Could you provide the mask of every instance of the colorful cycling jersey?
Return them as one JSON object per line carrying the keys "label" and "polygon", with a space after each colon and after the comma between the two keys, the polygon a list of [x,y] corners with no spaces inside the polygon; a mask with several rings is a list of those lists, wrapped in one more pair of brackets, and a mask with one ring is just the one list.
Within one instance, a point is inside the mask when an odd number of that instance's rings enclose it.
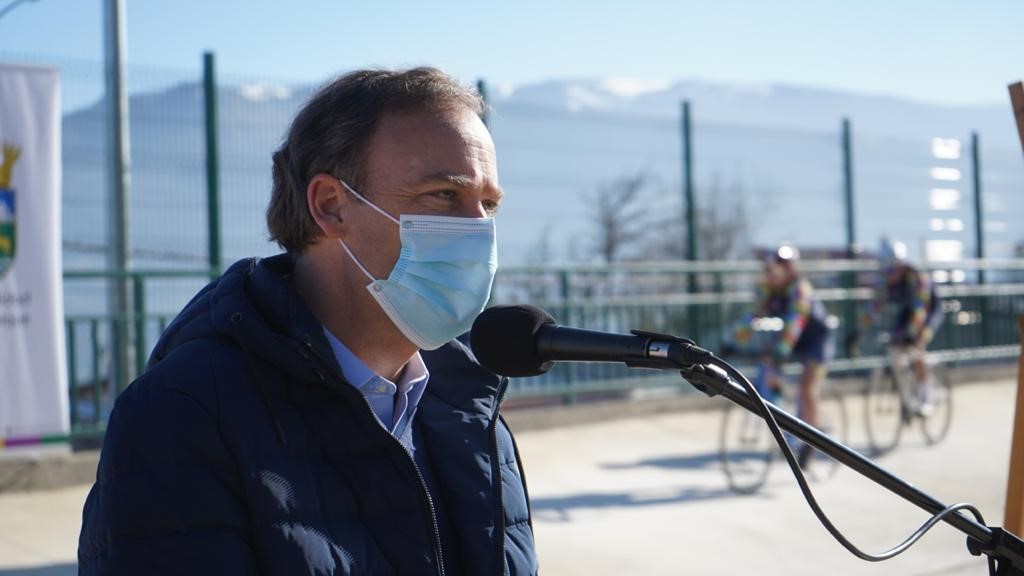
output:
{"label": "colorful cycling jersey", "polygon": [[880,282],[873,305],[872,314],[877,316],[884,304],[888,303],[897,307],[897,312],[892,330],[893,333],[910,340],[919,335],[941,314],[941,307],[933,285],[926,273],[906,264],[899,264],[894,267],[886,270],[879,276]]}
{"label": "colorful cycling jersey", "polygon": [[800,278],[782,287],[774,288],[766,283],[759,284],[757,296],[757,308],[753,316],[766,317],[777,317],[783,319],[783,326],[776,343],[774,354],[781,359],[791,356],[805,357],[822,362],[829,360],[828,344],[830,333],[827,322],[827,313],[821,302],[814,297],[812,284],[805,279]]}

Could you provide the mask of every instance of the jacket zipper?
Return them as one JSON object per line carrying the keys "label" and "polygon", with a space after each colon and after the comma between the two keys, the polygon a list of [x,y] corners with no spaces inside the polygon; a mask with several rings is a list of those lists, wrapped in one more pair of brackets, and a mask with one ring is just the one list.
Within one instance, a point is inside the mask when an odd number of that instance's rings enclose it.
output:
{"label": "jacket zipper", "polygon": [[497,574],[501,576],[505,575],[505,512],[501,473],[501,463],[499,459],[497,429],[500,417],[499,409],[509,381],[507,377],[502,377],[492,415],[490,427],[492,474],[492,480],[496,487],[496,497],[498,508],[497,524],[501,526],[501,530],[496,533],[499,542],[498,551],[498,567]]}
{"label": "jacket zipper", "polygon": [[[420,483],[421,493],[424,497],[431,517],[432,534],[434,542],[435,559],[438,565],[438,572],[441,576],[445,576],[444,558],[438,522],[434,505],[424,477],[415,462],[412,456],[403,444],[389,432],[385,431],[386,435],[397,445],[408,458],[409,463]],[[344,386],[352,387],[335,373],[329,363],[325,361],[310,341],[306,340],[304,345],[327,371],[330,375]],[[368,400],[364,395],[359,394],[371,415],[375,414]]]}

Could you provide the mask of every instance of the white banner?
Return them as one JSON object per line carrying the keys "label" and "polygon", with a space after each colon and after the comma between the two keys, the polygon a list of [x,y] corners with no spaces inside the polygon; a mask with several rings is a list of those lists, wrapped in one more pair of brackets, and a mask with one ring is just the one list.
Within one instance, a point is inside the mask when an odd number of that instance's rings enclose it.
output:
{"label": "white banner", "polygon": [[69,432],[68,399],[61,262],[61,170],[59,77],[57,70],[0,64],[0,448],[32,445],[50,441]]}

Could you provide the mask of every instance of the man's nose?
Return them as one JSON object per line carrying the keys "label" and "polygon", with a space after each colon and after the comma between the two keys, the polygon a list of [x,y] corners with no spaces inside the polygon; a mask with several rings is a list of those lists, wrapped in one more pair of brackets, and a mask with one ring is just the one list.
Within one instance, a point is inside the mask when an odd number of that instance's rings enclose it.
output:
{"label": "man's nose", "polygon": [[470,218],[484,218],[488,216],[487,210],[484,207],[482,199],[473,199],[465,201],[460,207],[459,216]]}

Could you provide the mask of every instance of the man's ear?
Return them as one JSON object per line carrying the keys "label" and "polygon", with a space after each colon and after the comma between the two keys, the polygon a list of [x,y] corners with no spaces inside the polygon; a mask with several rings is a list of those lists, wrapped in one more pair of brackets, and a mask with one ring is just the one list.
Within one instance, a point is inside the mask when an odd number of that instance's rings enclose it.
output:
{"label": "man's ear", "polygon": [[344,238],[346,229],[346,219],[351,203],[351,196],[342,186],[336,178],[328,174],[317,174],[310,181],[306,189],[307,203],[311,216],[327,238]]}

